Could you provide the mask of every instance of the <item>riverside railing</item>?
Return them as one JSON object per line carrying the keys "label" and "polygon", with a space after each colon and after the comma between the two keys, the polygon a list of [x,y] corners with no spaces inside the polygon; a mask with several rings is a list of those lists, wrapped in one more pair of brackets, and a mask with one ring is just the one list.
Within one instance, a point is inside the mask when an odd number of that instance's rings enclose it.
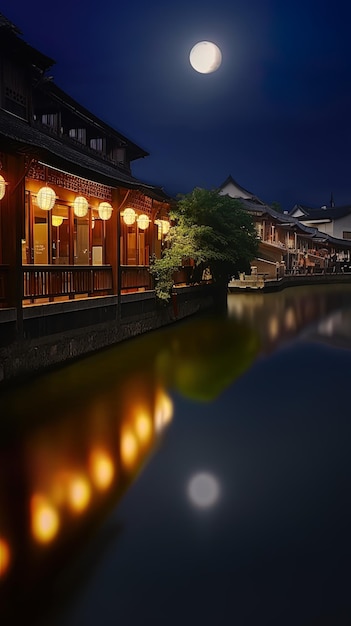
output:
{"label": "riverside railing", "polygon": [[29,265],[22,268],[23,276],[23,298],[31,300],[42,298],[51,298],[63,296],[68,296],[72,299],[76,295],[85,293],[92,296],[110,293],[112,289],[112,270],[111,266],[50,266]]}

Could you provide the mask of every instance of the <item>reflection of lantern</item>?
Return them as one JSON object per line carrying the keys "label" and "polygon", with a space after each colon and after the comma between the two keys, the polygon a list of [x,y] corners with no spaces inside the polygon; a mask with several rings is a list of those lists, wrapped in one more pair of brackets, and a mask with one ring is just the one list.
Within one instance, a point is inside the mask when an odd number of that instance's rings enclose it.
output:
{"label": "reflection of lantern", "polygon": [[6,184],[7,184],[4,178],[0,174],[0,201],[4,197],[6,189]]}
{"label": "reflection of lantern", "polygon": [[100,203],[98,208],[99,216],[101,219],[105,221],[110,219],[111,217],[113,208],[112,207],[108,202],[103,202],[101,203]]}
{"label": "reflection of lantern", "polygon": [[123,219],[126,225],[131,225],[135,223],[136,216],[133,208],[126,208],[123,213]]}
{"label": "reflection of lantern", "polygon": [[54,215],[52,215],[52,225],[58,227],[62,225],[63,221],[63,217]]}
{"label": "reflection of lantern", "polygon": [[138,217],[137,221],[139,229],[144,230],[148,228],[149,224],[149,218],[147,215],[143,214]]}
{"label": "reflection of lantern", "polygon": [[81,196],[77,196],[74,201],[73,205],[74,213],[77,217],[85,217],[88,211],[89,204],[85,197]]}
{"label": "reflection of lantern", "polygon": [[50,211],[53,207],[55,203],[56,195],[53,189],[47,186],[46,187],[42,187],[39,191],[37,195],[37,203],[40,209],[46,211]]}

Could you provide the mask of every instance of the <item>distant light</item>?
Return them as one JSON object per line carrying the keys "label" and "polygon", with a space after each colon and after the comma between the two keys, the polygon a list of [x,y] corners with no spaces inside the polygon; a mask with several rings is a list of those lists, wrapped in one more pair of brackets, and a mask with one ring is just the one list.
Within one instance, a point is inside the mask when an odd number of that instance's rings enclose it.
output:
{"label": "distant light", "polygon": [[74,213],[77,217],[85,217],[88,211],[89,204],[85,197],[81,196],[77,196],[74,201],[73,205]]}
{"label": "distant light", "polygon": [[31,528],[34,539],[41,543],[47,543],[53,540],[59,529],[60,522],[58,512],[43,496],[35,495],[31,499]]}
{"label": "distant light", "polygon": [[220,67],[222,60],[222,55],[221,51],[217,45],[208,41],[200,41],[191,49],[189,57],[190,63],[195,70],[200,73],[206,74],[214,72]]}
{"label": "distant light", "polygon": [[104,221],[106,221],[110,219],[112,214],[113,209],[111,205],[107,202],[101,202],[99,205],[98,209],[99,217]]}
{"label": "distant light", "polygon": [[206,509],[211,507],[218,501],[220,493],[220,487],[217,479],[212,474],[205,472],[200,472],[193,476],[189,481],[187,490],[189,498],[192,504],[202,509]]}
{"label": "distant light", "polygon": [[37,203],[40,209],[46,211],[50,211],[53,207],[55,203],[56,197],[55,191],[51,188],[47,186],[40,188],[40,189],[37,195]]}

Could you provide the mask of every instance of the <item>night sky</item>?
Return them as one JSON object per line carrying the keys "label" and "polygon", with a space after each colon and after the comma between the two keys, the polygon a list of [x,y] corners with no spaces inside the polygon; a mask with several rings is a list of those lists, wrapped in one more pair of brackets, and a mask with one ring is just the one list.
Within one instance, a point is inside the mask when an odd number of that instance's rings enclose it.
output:
{"label": "night sky", "polygon": [[[2,0],[0,11],[21,29],[25,41],[56,61],[51,73],[59,86],[96,115],[149,152],[151,156],[134,162],[132,173],[143,181],[162,186],[169,194],[188,193],[196,186],[216,188],[231,174],[238,183],[268,203],[279,202],[284,210],[290,210],[296,202],[317,207],[329,203],[332,192],[336,205],[351,204],[350,160],[351,63],[350,40],[351,4],[335,0],[223,0],[209,1],[179,0],[175,3],[135,0],[131,2],[62,0],[54,5],[42,0]],[[200,40],[210,40],[220,47],[223,56],[222,65],[213,74],[199,74],[189,64],[189,53],[193,45]]]}

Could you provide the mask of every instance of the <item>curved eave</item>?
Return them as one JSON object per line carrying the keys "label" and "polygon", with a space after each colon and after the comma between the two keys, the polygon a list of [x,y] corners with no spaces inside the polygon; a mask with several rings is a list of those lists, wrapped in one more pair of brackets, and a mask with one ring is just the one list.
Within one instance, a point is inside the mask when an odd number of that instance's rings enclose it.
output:
{"label": "curved eave", "polygon": [[162,189],[143,182],[126,173],[115,168],[111,165],[97,159],[59,141],[54,137],[42,133],[17,117],[0,110],[0,134],[2,146],[13,152],[18,152],[46,162],[49,165],[81,177],[90,179],[112,187],[122,187],[139,190],[159,201],[165,201],[168,197]]}

